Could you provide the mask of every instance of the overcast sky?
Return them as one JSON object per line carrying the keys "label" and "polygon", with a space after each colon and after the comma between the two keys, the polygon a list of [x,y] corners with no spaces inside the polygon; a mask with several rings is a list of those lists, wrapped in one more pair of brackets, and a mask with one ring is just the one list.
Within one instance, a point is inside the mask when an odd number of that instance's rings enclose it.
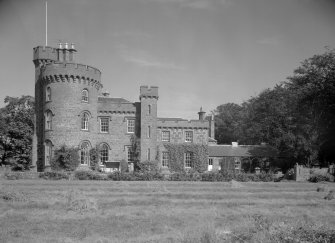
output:
{"label": "overcast sky", "polygon": [[[335,1],[331,0],[94,0],[48,0],[48,45],[56,47],[58,42],[74,42],[78,51],[77,62],[93,66],[101,70],[104,89],[108,90],[112,97],[123,97],[131,101],[138,101],[140,85],[154,85],[159,87],[158,116],[165,117],[197,118],[197,113],[201,106],[208,113],[219,105],[229,102],[241,103],[266,88],[271,88],[292,74],[294,69],[305,59],[325,51],[325,46],[335,49]],[[32,61],[32,47],[45,44],[45,0],[0,0],[0,105],[3,106],[3,99],[8,96],[34,95],[34,67]]]}

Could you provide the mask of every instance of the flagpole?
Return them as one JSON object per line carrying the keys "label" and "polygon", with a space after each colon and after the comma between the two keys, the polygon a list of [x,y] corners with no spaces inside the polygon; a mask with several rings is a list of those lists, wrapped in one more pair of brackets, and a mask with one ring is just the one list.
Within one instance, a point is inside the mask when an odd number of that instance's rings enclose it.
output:
{"label": "flagpole", "polygon": [[45,6],[46,16],[45,14],[46,18],[46,25],[45,26],[46,30],[44,31],[46,31],[45,35],[46,33],[45,46],[49,45],[48,44],[47,41],[47,24],[48,26],[47,19],[47,1],[45,2]]}

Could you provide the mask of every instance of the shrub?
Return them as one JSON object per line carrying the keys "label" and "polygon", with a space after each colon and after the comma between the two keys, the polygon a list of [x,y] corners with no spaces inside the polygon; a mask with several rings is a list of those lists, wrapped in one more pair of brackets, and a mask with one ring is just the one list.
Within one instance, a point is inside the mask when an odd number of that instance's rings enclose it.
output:
{"label": "shrub", "polygon": [[76,179],[81,180],[107,180],[107,176],[104,174],[97,172],[96,172],[89,170],[90,171],[78,170],[80,171],[75,171],[74,176]]}
{"label": "shrub", "polygon": [[79,163],[79,152],[78,154],[79,149],[77,148],[68,147],[64,145],[59,149],[54,151],[54,156],[52,160],[51,161],[51,168],[54,170],[59,170],[72,171],[76,169],[78,167]]}
{"label": "shrub", "polygon": [[89,152],[90,160],[90,167],[92,170],[99,171],[99,158],[98,149],[96,148],[91,148]]}
{"label": "shrub", "polygon": [[10,180],[14,180],[23,179],[22,173],[16,172],[8,172],[4,173],[4,178]]}
{"label": "shrub", "polygon": [[45,179],[50,180],[54,180],[69,179],[69,175],[63,172],[49,171],[51,172],[43,172],[39,174],[39,177]]}
{"label": "shrub", "polygon": [[314,183],[326,181],[334,181],[334,178],[331,174],[327,173],[315,173],[311,174],[311,175],[309,179],[310,182],[314,182]]}

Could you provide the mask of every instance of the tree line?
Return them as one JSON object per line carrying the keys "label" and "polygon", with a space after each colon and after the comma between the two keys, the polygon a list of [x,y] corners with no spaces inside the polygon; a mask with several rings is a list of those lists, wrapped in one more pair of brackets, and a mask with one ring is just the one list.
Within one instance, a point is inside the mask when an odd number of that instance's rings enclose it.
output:
{"label": "tree line", "polygon": [[294,70],[293,75],[288,77],[286,81],[282,82],[274,87],[266,89],[261,92],[256,96],[249,99],[241,104],[229,103],[223,104],[217,107],[215,111],[216,133],[216,138],[219,144],[225,144],[236,141],[242,144],[248,144],[253,145],[263,143],[267,143],[273,146],[279,150],[279,156],[286,157],[286,163],[296,163],[308,165],[319,164],[324,166],[335,161],[335,50],[327,50],[324,54],[316,55],[303,61],[300,67]]}

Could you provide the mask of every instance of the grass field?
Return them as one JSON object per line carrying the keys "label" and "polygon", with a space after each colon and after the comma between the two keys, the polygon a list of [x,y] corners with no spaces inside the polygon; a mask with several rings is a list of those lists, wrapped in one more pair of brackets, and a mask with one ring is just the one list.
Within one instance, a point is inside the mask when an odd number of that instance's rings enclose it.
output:
{"label": "grass field", "polygon": [[[10,180],[2,180],[0,188],[0,242],[189,242],[297,242],[293,239],[303,239],[305,232],[312,232],[308,239],[317,238],[324,232],[328,232],[335,228],[335,200],[324,200],[328,189],[335,189],[335,184],[296,183],[292,182],[272,183],[224,183],[152,181],[142,182],[84,181]],[[316,192],[319,186],[327,187],[325,192]]]}

